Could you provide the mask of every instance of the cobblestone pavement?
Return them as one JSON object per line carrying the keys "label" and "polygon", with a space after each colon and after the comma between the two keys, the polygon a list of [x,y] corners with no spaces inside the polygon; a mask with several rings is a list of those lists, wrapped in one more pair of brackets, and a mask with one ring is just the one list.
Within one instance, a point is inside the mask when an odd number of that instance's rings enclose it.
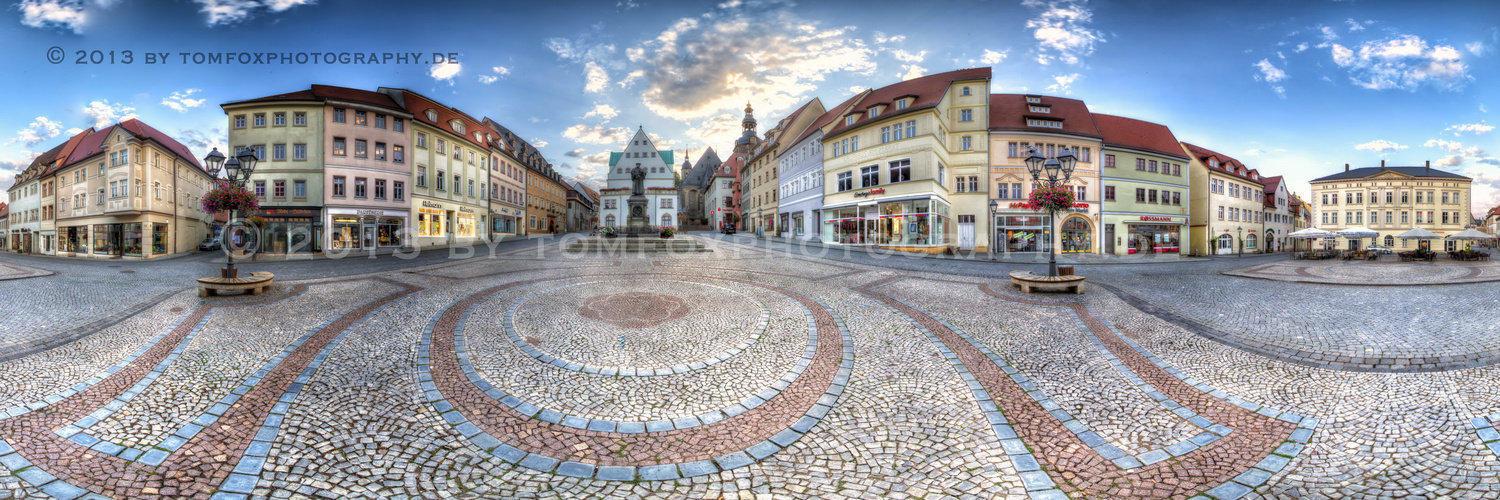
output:
{"label": "cobblestone pavement", "polygon": [[[481,258],[385,261],[274,269],[281,280],[265,295],[204,298],[166,283],[168,267],[152,268],[161,291],[131,312],[76,310],[72,322],[86,324],[117,316],[87,335],[0,364],[0,498],[1007,498],[1500,498],[1500,367],[1441,365],[1414,373],[1323,366],[1234,342],[1299,336],[1308,353],[1337,352],[1358,338],[1383,347],[1388,357],[1429,348],[1470,355],[1493,344],[1494,283],[1412,288],[1334,286],[1249,279],[1222,273],[1276,262],[1274,257],[1079,268],[1096,286],[1085,295],[1021,294],[1000,277],[1020,264],[860,255],[801,255],[774,245],[712,241],[715,253],[691,255],[570,255],[520,244]],[[28,260],[21,265],[59,273],[0,286],[36,283],[66,298],[119,263]],[[1424,315],[1391,311],[1404,290],[1420,290]],[[1369,315],[1356,324],[1337,323],[1360,312]]]}
{"label": "cobblestone pavement", "polygon": [[1405,262],[1395,261],[1381,262],[1328,260],[1314,261],[1295,260],[1258,265],[1224,272],[1229,275],[1292,282],[1353,285],[1358,286],[1393,286],[1438,285],[1500,281],[1500,262],[1454,261],[1446,258],[1435,262]]}

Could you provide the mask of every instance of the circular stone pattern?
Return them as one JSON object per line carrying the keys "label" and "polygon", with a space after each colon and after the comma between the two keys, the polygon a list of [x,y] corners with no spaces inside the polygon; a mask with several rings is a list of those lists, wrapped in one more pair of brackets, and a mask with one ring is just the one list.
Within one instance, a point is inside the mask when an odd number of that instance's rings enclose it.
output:
{"label": "circular stone pattern", "polygon": [[684,299],[674,296],[643,292],[626,292],[614,294],[596,296],[585,301],[578,309],[578,313],[586,318],[602,321],[624,328],[640,329],[656,326],[668,321],[683,318],[691,312],[691,308]]}
{"label": "circular stone pattern", "polygon": [[653,280],[629,280],[576,283],[539,291],[522,298],[511,309],[505,323],[518,339],[541,353],[571,365],[618,368],[620,372],[648,374],[673,372],[672,368],[718,361],[737,353],[760,338],[768,313],[761,301],[723,287],[683,281]]}

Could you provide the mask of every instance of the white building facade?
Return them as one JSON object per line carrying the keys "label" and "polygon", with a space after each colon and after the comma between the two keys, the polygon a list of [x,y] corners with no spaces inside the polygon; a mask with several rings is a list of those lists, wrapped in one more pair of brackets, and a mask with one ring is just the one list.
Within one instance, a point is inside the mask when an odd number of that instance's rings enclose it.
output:
{"label": "white building facade", "polygon": [[606,188],[600,191],[599,217],[601,227],[625,228],[629,220],[629,203],[633,186],[632,171],[638,167],[644,171],[643,194],[647,200],[645,215],[651,225],[675,228],[679,209],[673,169],[673,152],[669,150],[658,150],[648,135],[640,127],[622,152],[611,153]]}
{"label": "white building facade", "polygon": [[809,134],[786,150],[778,160],[780,172],[782,198],[778,209],[786,221],[784,232],[789,232],[792,238],[815,240],[821,239],[822,215],[824,185],[822,144],[823,134],[822,129],[812,129]]}

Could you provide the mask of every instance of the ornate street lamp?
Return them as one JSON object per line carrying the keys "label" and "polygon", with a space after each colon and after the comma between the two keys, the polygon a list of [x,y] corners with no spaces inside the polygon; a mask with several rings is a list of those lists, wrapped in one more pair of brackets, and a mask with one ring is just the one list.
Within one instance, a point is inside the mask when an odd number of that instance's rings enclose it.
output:
{"label": "ornate street lamp", "polygon": [[[225,182],[242,188],[250,177],[258,160],[251,150],[247,149],[235,157],[227,157],[214,148],[204,159],[208,173],[218,183]],[[237,215],[237,210],[231,210],[225,233],[221,238],[226,249],[226,266],[224,270],[224,277],[231,277],[235,276],[233,252],[231,247],[233,240],[233,229]],[[221,172],[225,174],[222,180],[219,175]]]}
{"label": "ornate street lamp", "polygon": [[[1045,173],[1045,179],[1046,187],[1053,188],[1066,184],[1075,168],[1077,159],[1069,149],[1064,148],[1062,154],[1050,159],[1043,156],[1034,148],[1030,148],[1028,157],[1024,160],[1034,182],[1039,183],[1045,181],[1041,176]],[[1056,262],[1056,247],[1049,242],[1049,276],[1053,277],[1058,276]],[[1056,236],[1057,215],[1055,211],[1050,214],[1050,226],[1052,235]]]}

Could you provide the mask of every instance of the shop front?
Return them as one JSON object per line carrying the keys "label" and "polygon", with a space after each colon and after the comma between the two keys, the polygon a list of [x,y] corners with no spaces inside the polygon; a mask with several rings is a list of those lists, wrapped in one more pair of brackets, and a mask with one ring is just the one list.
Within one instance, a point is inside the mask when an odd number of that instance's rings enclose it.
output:
{"label": "shop front", "polygon": [[1184,222],[1176,222],[1182,218],[1142,216],[1137,219],[1124,221],[1127,232],[1126,236],[1127,254],[1182,254],[1181,235]]}
{"label": "shop front", "polygon": [[408,240],[409,212],[404,210],[329,208],[327,212],[327,223],[329,239],[325,247],[334,251],[364,250],[405,247]]}
{"label": "shop front", "polygon": [[[816,213],[822,217],[822,240],[827,243],[854,245],[874,245],[903,251],[929,251],[947,246],[950,205],[943,199],[931,195],[901,199],[865,201],[850,205],[826,208]],[[792,214],[780,214],[791,218],[785,222],[792,228],[801,228],[800,211]],[[884,190],[877,188],[854,195],[884,194]]]}
{"label": "shop front", "polygon": [[470,205],[419,198],[417,206],[417,218],[415,234],[418,240],[415,246],[432,246],[458,243],[469,244],[482,240],[481,230],[488,219],[488,209],[484,209],[485,216],[480,216],[480,209]]}
{"label": "shop front", "polygon": [[505,207],[500,207],[495,211],[490,212],[491,229],[490,229],[492,242],[504,237],[513,237],[518,235],[518,225],[520,220],[524,220],[522,210],[517,208]]}
{"label": "shop front", "polygon": [[312,254],[324,252],[322,237],[325,226],[322,209],[310,207],[304,208],[262,208],[256,213],[266,220],[260,229],[260,238],[256,251],[261,253],[281,255],[290,254]]}
{"label": "shop front", "polygon": [[1051,216],[1034,212],[1025,213],[998,213],[995,217],[994,233],[1001,244],[992,246],[997,253],[1043,253],[1050,252],[1052,247]]}

